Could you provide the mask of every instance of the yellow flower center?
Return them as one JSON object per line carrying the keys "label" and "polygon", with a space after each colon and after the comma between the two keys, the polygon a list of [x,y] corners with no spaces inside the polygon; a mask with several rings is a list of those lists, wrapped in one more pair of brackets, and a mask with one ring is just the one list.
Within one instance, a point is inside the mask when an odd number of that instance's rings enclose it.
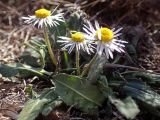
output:
{"label": "yellow flower center", "polygon": [[38,18],[45,18],[51,15],[51,11],[47,10],[43,8],[35,11],[35,16]]}
{"label": "yellow flower center", "polygon": [[109,29],[105,27],[104,28],[100,28],[100,29],[96,31],[96,38],[99,39],[98,37],[99,33],[101,36],[101,40],[106,43],[107,42],[108,42],[112,41],[113,37],[113,33],[112,30]]}
{"label": "yellow flower center", "polygon": [[71,37],[73,41],[78,42],[83,42],[84,40],[84,35],[83,34],[79,32],[74,32],[76,33],[71,33]]}

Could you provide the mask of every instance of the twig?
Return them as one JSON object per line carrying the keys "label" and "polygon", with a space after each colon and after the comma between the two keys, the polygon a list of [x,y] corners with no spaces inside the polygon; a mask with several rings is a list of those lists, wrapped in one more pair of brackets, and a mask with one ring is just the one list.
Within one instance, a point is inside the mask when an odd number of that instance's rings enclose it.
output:
{"label": "twig", "polygon": [[74,117],[70,118],[70,120],[85,120],[85,119],[78,117]]}
{"label": "twig", "polygon": [[75,107],[76,103],[72,105],[71,105],[68,109],[66,113],[70,114],[71,109],[74,107]]}
{"label": "twig", "polygon": [[28,41],[30,34],[32,30],[30,28],[27,32],[26,36],[24,40],[24,43]]}
{"label": "twig", "polygon": [[116,64],[109,63],[105,63],[107,64],[104,66],[104,70],[106,68],[124,68],[132,70],[141,72],[145,72],[153,74],[160,75],[160,73],[157,73],[149,71],[135,67],[128,66]]}

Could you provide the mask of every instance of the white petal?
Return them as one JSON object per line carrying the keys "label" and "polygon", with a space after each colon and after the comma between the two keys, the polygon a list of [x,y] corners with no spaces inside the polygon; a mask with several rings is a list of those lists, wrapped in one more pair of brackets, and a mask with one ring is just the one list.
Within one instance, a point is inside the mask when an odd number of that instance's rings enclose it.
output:
{"label": "white petal", "polygon": [[114,44],[121,47],[125,47],[126,46],[120,43],[116,42],[113,41],[113,45]]}
{"label": "white petal", "polygon": [[97,46],[97,51],[100,56],[102,55],[104,47],[104,45],[100,44]]}
{"label": "white petal", "polygon": [[71,40],[71,38],[63,36],[59,36],[59,38],[66,40]]}
{"label": "white petal", "polygon": [[108,60],[109,58],[108,48],[105,48],[105,54],[107,58]]}
{"label": "white petal", "polygon": [[98,34],[98,39],[101,40],[101,31],[99,31]]}
{"label": "white petal", "polygon": [[112,39],[115,41],[121,43],[127,43],[129,42],[125,41],[118,39],[120,40],[116,39]]}
{"label": "white petal", "polygon": [[112,60],[113,58],[113,54],[111,50],[109,49],[108,48],[108,52],[111,58]]}
{"label": "white petal", "polygon": [[90,29],[89,30],[93,33],[97,32],[96,31],[90,22],[88,22],[89,27]]}
{"label": "white petal", "polygon": [[117,51],[120,52],[121,52],[121,51],[118,46],[117,46],[113,44],[111,47],[112,48]]}
{"label": "white petal", "polygon": [[114,38],[119,36],[123,34],[121,33],[117,33],[119,34],[115,34],[114,37]]}
{"label": "white petal", "polygon": [[73,44],[69,49],[68,53],[70,54],[75,46],[75,44]]}
{"label": "white petal", "polygon": [[113,32],[115,34],[122,30],[123,28],[122,27]]}
{"label": "white petal", "polygon": [[110,29],[114,32],[115,28]]}
{"label": "white petal", "polygon": [[95,24],[96,30],[100,29],[99,23],[96,21],[95,20]]}
{"label": "white petal", "polygon": [[85,28],[82,29],[89,35],[93,34],[90,32]]}

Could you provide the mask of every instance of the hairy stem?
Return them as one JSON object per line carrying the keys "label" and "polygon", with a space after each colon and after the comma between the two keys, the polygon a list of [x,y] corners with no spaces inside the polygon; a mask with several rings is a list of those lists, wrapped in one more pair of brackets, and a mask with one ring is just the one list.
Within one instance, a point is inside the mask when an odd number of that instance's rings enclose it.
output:
{"label": "hairy stem", "polygon": [[90,62],[87,66],[83,71],[81,75],[81,77],[84,77],[88,72],[90,68],[97,58],[98,56],[97,52],[93,58],[92,58]]}
{"label": "hairy stem", "polygon": [[48,28],[46,27],[44,27],[44,32],[45,42],[47,46],[49,54],[50,57],[53,64],[57,67],[57,63],[58,63],[56,58],[55,57],[55,56],[52,50],[51,44],[49,40],[48,32]]}
{"label": "hairy stem", "polygon": [[80,75],[80,70],[79,61],[79,56],[80,58],[79,53],[79,52],[77,48],[76,49],[76,65],[77,71],[77,75]]}

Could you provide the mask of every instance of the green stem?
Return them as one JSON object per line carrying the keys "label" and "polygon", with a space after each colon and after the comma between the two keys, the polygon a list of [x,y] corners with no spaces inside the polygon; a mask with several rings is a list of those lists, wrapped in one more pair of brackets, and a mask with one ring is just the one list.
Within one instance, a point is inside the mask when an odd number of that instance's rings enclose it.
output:
{"label": "green stem", "polygon": [[68,57],[68,53],[65,51],[63,51],[64,55],[64,59],[66,67],[69,68],[70,68]]}
{"label": "green stem", "polygon": [[88,72],[90,68],[97,58],[98,56],[98,54],[96,53],[90,62],[87,66],[83,71],[81,75],[81,77],[84,77]]}
{"label": "green stem", "polygon": [[80,75],[80,71],[79,60],[79,52],[77,48],[76,49],[76,65],[77,71],[77,75]]}
{"label": "green stem", "polygon": [[46,27],[44,27],[44,32],[45,42],[47,46],[50,58],[51,58],[53,64],[57,67],[57,63],[58,63],[52,50],[51,44],[49,40],[48,32],[48,28]]}

